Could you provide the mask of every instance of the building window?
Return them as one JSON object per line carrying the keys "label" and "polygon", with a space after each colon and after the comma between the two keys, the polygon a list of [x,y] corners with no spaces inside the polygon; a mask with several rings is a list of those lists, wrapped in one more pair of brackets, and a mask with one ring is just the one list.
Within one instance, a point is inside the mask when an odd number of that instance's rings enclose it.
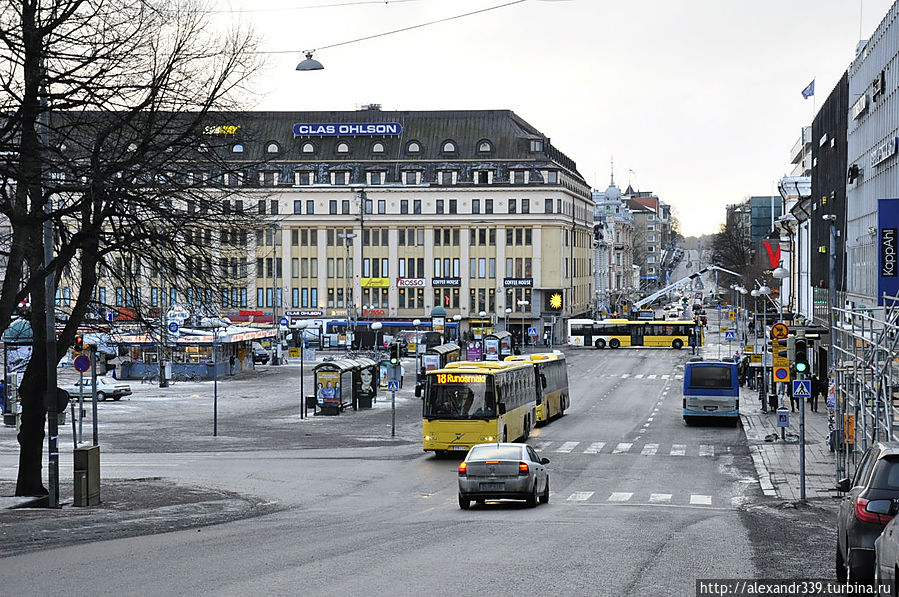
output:
{"label": "building window", "polygon": [[477,184],[489,184],[489,172],[485,170],[479,170],[474,172],[474,182]]}
{"label": "building window", "polygon": [[544,203],[544,207],[545,213],[549,214],[553,212],[553,200],[551,199],[545,199]]}
{"label": "building window", "polygon": [[409,209],[408,200],[401,200],[400,203],[400,213],[403,214],[407,214],[409,213]]}
{"label": "building window", "polygon": [[307,200],[306,203],[306,214],[309,215],[314,215],[315,212],[314,207],[314,200]]}
{"label": "building window", "polygon": [[512,174],[513,174],[513,184],[520,185],[525,184],[525,172],[522,170],[514,170]]}
{"label": "building window", "polygon": [[405,184],[409,184],[411,185],[418,184],[418,179],[417,177],[418,173],[414,171],[405,171],[404,174],[404,180]]}
{"label": "building window", "polygon": [[270,214],[273,215],[277,215],[279,212],[279,201],[276,199],[272,199],[274,200],[270,200]]}
{"label": "building window", "polygon": [[375,142],[372,146],[371,151],[372,153],[379,154],[385,153],[385,145],[381,142]]}
{"label": "building window", "polygon": [[335,215],[338,213],[337,200],[330,200],[329,203],[329,214],[331,215]]}
{"label": "building window", "polygon": [[488,214],[492,214],[494,213],[493,206],[493,199],[486,199],[485,202],[485,213]]}
{"label": "building window", "polygon": [[517,213],[517,200],[515,199],[509,199],[508,204],[508,212],[509,214],[513,214]]}
{"label": "building window", "polygon": [[349,153],[350,149],[348,144],[345,142],[341,142],[337,144],[336,151],[338,154],[342,154]]}
{"label": "building window", "polygon": [[543,140],[530,140],[530,152],[543,152]]}
{"label": "building window", "polygon": [[421,214],[422,212],[422,207],[421,200],[415,199],[417,200],[413,200],[413,214]]}
{"label": "building window", "polygon": [[277,142],[272,141],[267,144],[266,149],[266,153],[275,154],[280,152],[280,148]]}
{"label": "building window", "polygon": [[410,141],[406,147],[406,152],[410,154],[417,154],[421,152],[421,146],[419,142],[415,141]]}
{"label": "building window", "polygon": [[305,154],[313,153],[315,152],[315,148],[312,142],[307,142],[303,144],[301,149],[302,153],[307,153]]}
{"label": "building window", "polygon": [[480,140],[477,145],[477,149],[478,153],[488,153],[493,150],[491,142],[487,140]]}
{"label": "building window", "polygon": [[479,199],[476,199],[472,200],[472,209],[471,213],[474,214],[480,214],[480,201]]}
{"label": "building window", "polygon": [[259,215],[265,215],[266,211],[265,212],[266,206],[265,201],[264,199],[260,199],[257,204],[258,212]]}
{"label": "building window", "polygon": [[236,144],[232,146],[232,152],[235,153],[243,153],[244,151],[244,146],[241,144]]}
{"label": "building window", "polygon": [[442,152],[445,153],[454,153],[457,151],[456,144],[452,141],[447,141],[443,143]]}
{"label": "building window", "polygon": [[521,213],[524,214],[529,214],[530,212],[530,200],[526,198],[523,198],[521,204]]}
{"label": "building window", "polygon": [[348,172],[343,171],[333,173],[333,185],[346,185],[348,178]]}
{"label": "building window", "polygon": [[546,182],[549,184],[558,184],[558,172],[556,171],[551,171],[547,172],[547,178]]}
{"label": "building window", "polygon": [[350,201],[348,200],[342,200],[341,203],[341,213],[345,215],[346,215],[350,214]]}
{"label": "building window", "polygon": [[449,214],[457,214],[457,200],[453,199],[449,199]]}
{"label": "building window", "polygon": [[378,208],[377,214],[382,215],[386,214],[386,201],[384,200],[378,200],[377,204]]}
{"label": "building window", "polygon": [[370,185],[378,185],[382,184],[382,172],[370,172]]}

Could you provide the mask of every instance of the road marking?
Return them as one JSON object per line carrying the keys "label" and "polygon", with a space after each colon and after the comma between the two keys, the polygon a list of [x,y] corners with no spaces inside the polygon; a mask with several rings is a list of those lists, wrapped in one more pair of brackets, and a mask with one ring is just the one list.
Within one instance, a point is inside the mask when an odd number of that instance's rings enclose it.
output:
{"label": "road marking", "polygon": [[569,501],[586,501],[595,494],[591,491],[578,491],[571,494],[567,499]]}
{"label": "road marking", "polygon": [[715,449],[714,445],[700,445],[699,450],[699,456],[715,456]]}
{"label": "road marking", "polygon": [[651,424],[647,422],[642,425],[643,428],[649,427],[650,425]]}
{"label": "road marking", "polygon": [[712,497],[708,495],[692,494],[690,497],[690,505],[712,505]]}
{"label": "road marking", "polygon": [[642,450],[640,455],[651,456],[655,455],[659,447],[659,444],[646,444]]}
{"label": "road marking", "polygon": [[570,453],[580,442],[573,441],[564,442],[556,451],[560,453]]}
{"label": "road marking", "polygon": [[669,374],[663,374],[662,376],[661,374],[661,379],[666,380],[667,380],[671,377],[670,376]]}
{"label": "road marking", "polygon": [[652,422],[654,419],[654,417],[650,416],[647,420],[648,422]]}
{"label": "road marking", "polygon": [[611,502],[624,502],[629,501],[633,494],[632,492],[613,492],[607,500]]}
{"label": "road marking", "polygon": [[649,500],[650,503],[666,503],[671,502],[672,494],[664,493],[651,493]]}
{"label": "road marking", "polygon": [[656,374],[652,374],[648,376],[647,379],[656,379],[657,377],[657,375]]}
{"label": "road marking", "polygon": [[633,377],[636,379],[641,379],[645,376],[642,374],[638,374]]}
{"label": "road marking", "polygon": [[631,443],[619,443],[613,451],[612,454],[626,453],[629,451],[633,444]]}
{"label": "road marking", "polygon": [[591,454],[598,454],[602,450],[605,445],[605,442],[593,442],[585,449],[584,453]]}
{"label": "road marking", "polygon": [[686,450],[686,445],[674,444],[671,449],[670,454],[672,456],[685,456]]}
{"label": "road marking", "polygon": [[621,379],[629,378],[630,376],[630,374],[625,373],[625,374],[620,375]]}
{"label": "road marking", "polygon": [[535,445],[535,450],[540,451],[546,451],[550,445],[554,444],[553,443],[552,441],[548,441],[544,442],[541,442]]}

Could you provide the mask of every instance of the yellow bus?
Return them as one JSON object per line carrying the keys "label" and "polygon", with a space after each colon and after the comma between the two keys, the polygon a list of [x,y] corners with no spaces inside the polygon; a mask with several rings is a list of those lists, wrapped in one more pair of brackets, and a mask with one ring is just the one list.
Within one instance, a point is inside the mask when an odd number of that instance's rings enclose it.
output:
{"label": "yellow bus", "polygon": [[692,337],[696,339],[696,346],[704,345],[703,327],[690,320],[668,321],[640,321],[621,319],[609,319],[596,321],[584,319],[571,319],[568,323],[568,345],[603,348],[635,347],[639,346],[652,347],[663,347],[677,349],[690,346]]}
{"label": "yellow bus", "polygon": [[526,440],[536,422],[536,387],[532,364],[500,361],[494,362],[457,361],[448,364],[443,368],[427,372],[423,404],[423,450],[440,454],[456,451],[467,451],[472,445],[500,441]]}
{"label": "yellow bus", "polygon": [[556,417],[561,417],[570,404],[570,397],[565,356],[561,351],[555,351],[551,353],[539,353],[510,356],[504,360],[508,361],[525,362],[531,363],[534,369],[537,394],[536,419],[537,425],[541,425]]}

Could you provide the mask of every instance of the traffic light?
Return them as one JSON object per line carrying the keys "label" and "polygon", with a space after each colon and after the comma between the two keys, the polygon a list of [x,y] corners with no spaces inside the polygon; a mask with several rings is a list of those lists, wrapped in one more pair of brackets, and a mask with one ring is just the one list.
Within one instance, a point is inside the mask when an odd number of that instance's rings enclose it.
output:
{"label": "traffic light", "polygon": [[73,350],[78,353],[82,353],[84,349],[83,342],[83,337],[80,335],[75,335],[73,345]]}
{"label": "traffic light", "polygon": [[790,360],[794,362],[795,369],[797,373],[806,373],[809,371],[808,344],[806,338],[796,338],[795,343],[795,351],[794,358]]}
{"label": "traffic light", "polygon": [[390,344],[389,354],[390,352],[390,357],[389,361],[391,365],[399,365],[400,361],[400,345],[397,341]]}

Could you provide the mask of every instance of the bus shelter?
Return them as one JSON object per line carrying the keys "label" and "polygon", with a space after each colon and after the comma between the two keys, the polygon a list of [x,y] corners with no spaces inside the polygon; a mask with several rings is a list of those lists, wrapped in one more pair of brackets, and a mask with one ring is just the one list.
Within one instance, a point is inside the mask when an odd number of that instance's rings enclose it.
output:
{"label": "bus shelter", "polygon": [[448,363],[460,360],[461,356],[461,349],[459,345],[455,343],[447,343],[429,348],[421,354],[421,362],[420,367],[416,374],[416,380],[415,395],[420,398],[422,389],[425,380],[427,371],[443,368]]}
{"label": "bus shelter", "polygon": [[367,358],[358,358],[354,360],[357,364],[353,377],[353,404],[354,408],[371,408],[376,398],[379,387],[380,369],[380,362]]}
{"label": "bus shelter", "polygon": [[499,331],[486,335],[484,339],[484,360],[491,361],[502,361],[508,356],[512,356],[513,352],[513,337],[511,333],[507,331]]}

